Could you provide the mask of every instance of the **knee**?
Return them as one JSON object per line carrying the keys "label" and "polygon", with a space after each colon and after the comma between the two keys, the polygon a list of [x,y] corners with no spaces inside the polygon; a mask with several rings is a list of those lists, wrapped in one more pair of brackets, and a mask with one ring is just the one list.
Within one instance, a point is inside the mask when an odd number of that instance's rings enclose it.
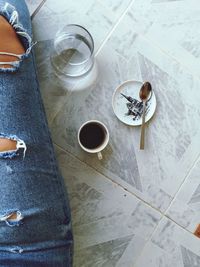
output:
{"label": "knee", "polygon": [[[0,57],[1,67],[5,68],[9,68],[13,66],[8,62],[12,62],[20,59],[16,56],[22,54],[26,51],[25,50],[19,38],[14,29],[3,16],[0,16],[0,34],[1,38],[0,47],[0,53],[1,51]],[[13,54],[17,54],[15,55],[9,55],[9,53]],[[5,64],[2,63],[6,62],[5,63]]]}

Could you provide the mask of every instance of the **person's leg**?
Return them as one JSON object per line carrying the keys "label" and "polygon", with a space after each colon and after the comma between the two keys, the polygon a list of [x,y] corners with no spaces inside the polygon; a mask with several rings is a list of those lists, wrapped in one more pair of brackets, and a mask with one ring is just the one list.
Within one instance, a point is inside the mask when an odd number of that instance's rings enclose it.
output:
{"label": "person's leg", "polygon": [[[25,53],[24,47],[18,37],[18,36],[13,28],[3,16],[0,16],[0,35],[1,39],[0,46],[0,51],[2,52],[6,52],[16,54],[21,54]],[[0,54],[0,61],[3,62],[11,62],[19,59],[14,56],[2,54]],[[5,64],[1,66],[7,68],[12,67],[8,64]]]}
{"label": "person's leg", "polygon": [[[31,37],[31,24],[29,14],[26,6],[24,0],[0,0],[0,13],[9,23],[15,30],[24,50],[20,52],[20,57],[13,61],[18,61],[8,67],[0,60],[0,100],[1,111],[2,117],[0,121],[0,146],[2,150],[0,153],[0,166],[1,170],[0,175],[0,193],[1,197],[0,214],[0,266],[21,266],[31,266],[72,267],[72,261],[73,239],[72,237],[71,220],[69,205],[63,179],[58,168],[44,108],[41,97],[36,74],[35,58],[31,48],[32,44]],[[8,1],[12,6],[6,4]]]}
{"label": "person's leg", "polygon": [[[25,53],[24,47],[18,37],[18,36],[13,28],[3,16],[0,16],[0,35],[1,39],[0,46],[0,51],[5,52],[17,54],[21,54]],[[0,151],[13,150],[17,149],[16,148],[16,141],[11,140],[3,138],[0,138]],[[0,54],[0,61],[3,62],[8,62],[16,60],[19,60],[15,56],[7,55]],[[2,67],[8,68],[11,65],[7,64],[3,64]]]}
{"label": "person's leg", "polygon": [[[20,1],[12,0],[0,0],[0,15],[1,35],[1,39],[6,41],[0,43],[1,48],[0,51],[0,68],[4,67],[8,69],[3,71],[5,72],[12,71],[16,71],[19,67],[21,61],[28,56],[31,50],[32,46],[32,37],[31,39],[32,32],[30,18],[29,14],[25,5],[24,4],[24,0]],[[24,29],[24,24],[26,26]],[[8,61],[5,60],[8,59]]]}

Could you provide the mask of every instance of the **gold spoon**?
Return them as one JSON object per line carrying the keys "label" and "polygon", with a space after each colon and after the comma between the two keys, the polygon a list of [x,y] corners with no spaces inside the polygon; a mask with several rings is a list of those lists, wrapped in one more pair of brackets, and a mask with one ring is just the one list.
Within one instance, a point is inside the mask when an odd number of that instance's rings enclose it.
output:
{"label": "gold spoon", "polygon": [[147,102],[150,92],[151,94],[152,89],[151,84],[149,82],[145,82],[142,86],[139,93],[140,99],[142,100],[143,104],[142,122],[141,128],[140,145],[140,149],[142,150],[144,149],[145,139],[145,119],[146,103]]}

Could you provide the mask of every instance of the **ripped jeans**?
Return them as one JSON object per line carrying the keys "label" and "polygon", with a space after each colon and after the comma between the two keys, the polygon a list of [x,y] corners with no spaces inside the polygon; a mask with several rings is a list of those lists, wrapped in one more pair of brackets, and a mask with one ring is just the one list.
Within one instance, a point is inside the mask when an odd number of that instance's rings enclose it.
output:
{"label": "ripped jeans", "polygon": [[[24,0],[0,0],[0,13],[14,29],[23,45],[25,53],[19,55],[8,51],[0,51],[1,55],[8,55],[12,54],[14,60],[7,62],[0,62],[0,107],[1,111],[0,128],[0,138],[5,138],[16,141],[16,149],[0,152],[0,193],[1,197],[0,202],[0,266],[6,267],[8,266],[17,267],[32,266],[67,267],[72,267],[73,241],[71,226],[71,218],[69,204],[63,178],[58,167],[50,134],[43,104],[40,93],[36,72],[35,58],[33,48],[31,23],[29,14]],[[5,63],[10,66],[5,68]],[[0,42],[3,41],[0,35]]]}

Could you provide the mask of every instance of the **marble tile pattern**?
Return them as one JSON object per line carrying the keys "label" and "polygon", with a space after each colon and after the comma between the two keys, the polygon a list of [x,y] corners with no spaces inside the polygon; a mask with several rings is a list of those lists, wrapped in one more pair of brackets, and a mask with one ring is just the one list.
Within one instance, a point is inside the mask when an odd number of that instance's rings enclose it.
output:
{"label": "marble tile pattern", "polygon": [[[84,97],[75,90],[60,109],[51,124],[52,133],[55,143],[66,149],[97,170],[130,190],[135,194],[162,212],[166,210],[194,162],[199,154],[200,133],[198,125],[199,119],[199,103],[200,97],[198,93],[199,81],[197,77],[190,73],[188,69],[148,40],[145,33],[150,27],[159,15],[157,4],[153,4],[146,0],[146,5],[142,6],[141,1],[135,1],[111,35],[96,57],[98,65],[98,78],[88,91],[88,96]],[[147,130],[146,151],[139,151],[140,127],[132,128],[124,125],[114,116],[111,103],[113,91],[122,82],[129,79],[147,80],[151,82],[157,98],[158,106],[156,113]],[[110,144],[104,152],[104,159],[100,163],[97,158],[82,152],[77,143],[76,132],[83,122],[93,118],[101,120],[108,126],[111,136]],[[136,14],[142,11],[141,18]],[[155,15],[152,19],[151,14]]]}
{"label": "marble tile pattern", "polygon": [[157,211],[147,205],[133,195],[109,180],[105,177],[87,165],[73,157],[68,153],[55,146],[56,153],[60,168],[65,180],[68,191],[71,206],[72,214],[73,227],[75,239],[75,267],[94,266],[131,266],[141,252],[144,247],[145,243],[150,237],[153,231],[161,218],[161,214]]}
{"label": "marble tile pattern", "polygon": [[[104,1],[89,0],[81,1],[75,1],[71,0],[67,1],[63,0],[55,2],[54,0],[47,0],[43,7],[39,12],[37,16],[33,21],[33,25],[35,30],[35,38],[39,41],[48,40],[54,38],[57,30],[70,23],[80,24],[81,25],[88,29],[94,38],[95,44],[95,50],[100,46],[112,29],[124,11],[130,4],[133,0],[120,0],[112,1],[114,0]],[[48,30],[46,30],[46,25],[48,25]]]}
{"label": "marble tile pattern", "polygon": [[[34,39],[38,42],[35,48],[41,92],[58,158],[69,193],[69,198],[71,205],[75,239],[75,266],[80,267],[132,267],[144,267],[148,264],[153,267],[195,267],[200,266],[200,241],[193,233],[200,222],[200,181],[199,177],[200,165],[199,157],[200,137],[199,123],[200,119],[199,34],[198,30],[200,5],[198,0],[111,0],[59,1],[47,0],[33,19]],[[88,77],[66,80],[64,76],[56,77],[50,59],[53,49],[53,39],[57,30],[69,23],[76,23],[84,26],[93,34],[95,45],[95,67]],[[139,151],[140,127],[129,127],[121,123],[115,116],[112,109],[112,94],[119,84],[130,79],[142,81],[150,81],[157,99],[157,111],[146,127],[146,145],[144,151]],[[89,119],[98,119],[106,124],[110,133],[110,143],[103,152],[103,160],[99,161],[95,155],[88,154],[81,150],[77,142],[77,132],[81,124]]]}
{"label": "marble tile pattern", "polygon": [[198,225],[200,221],[200,166],[200,161],[198,160],[195,165],[192,169],[184,182],[181,187],[178,193],[171,204],[167,211],[167,215],[175,221],[180,225],[185,228],[192,232],[194,232]]}
{"label": "marble tile pattern", "polygon": [[145,247],[140,256],[136,261],[134,267],[142,267],[146,266],[153,267],[168,267],[172,266],[181,267],[195,267],[200,266],[200,256],[199,241],[196,237],[180,227],[176,224],[165,217],[164,217],[159,224],[156,230],[149,241],[146,243]]}

